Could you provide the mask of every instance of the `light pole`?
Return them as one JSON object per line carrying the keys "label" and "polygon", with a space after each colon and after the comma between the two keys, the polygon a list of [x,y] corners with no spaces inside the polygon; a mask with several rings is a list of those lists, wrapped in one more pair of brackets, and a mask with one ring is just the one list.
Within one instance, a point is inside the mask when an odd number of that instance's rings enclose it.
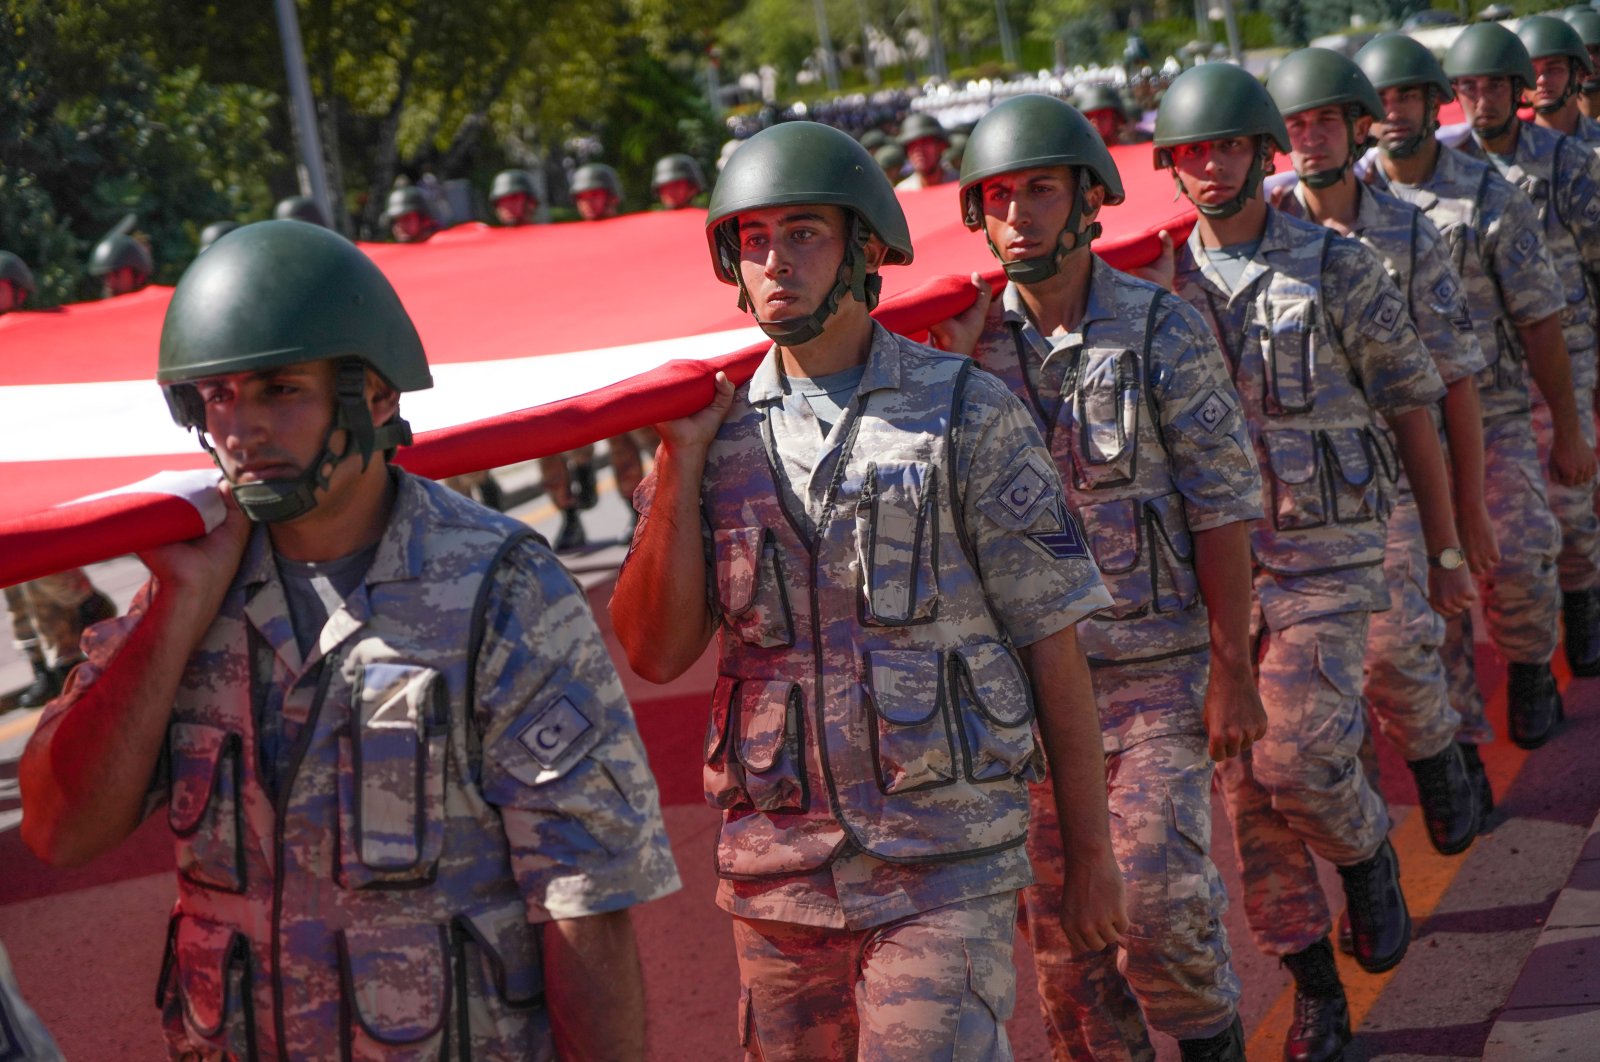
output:
{"label": "light pole", "polygon": [[1004,62],[1014,68],[1020,68],[1021,62],[1016,37],[1010,22],[1007,7],[1007,0],[995,0],[997,19]]}
{"label": "light pole", "polygon": [[292,105],[291,113],[305,183],[309,185],[309,193],[332,228],[343,231],[343,211],[333,210],[312,95],[305,63],[294,0],[274,0]]}
{"label": "light pole", "polygon": [[840,84],[837,57],[834,51],[826,15],[824,0],[813,0],[819,40],[822,52],[825,81],[829,90],[835,92],[839,92]]}

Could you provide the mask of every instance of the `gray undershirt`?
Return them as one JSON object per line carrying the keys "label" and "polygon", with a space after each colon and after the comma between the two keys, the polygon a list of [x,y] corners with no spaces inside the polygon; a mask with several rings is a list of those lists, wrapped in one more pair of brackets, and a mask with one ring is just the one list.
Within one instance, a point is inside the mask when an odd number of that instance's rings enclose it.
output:
{"label": "gray undershirt", "polygon": [[1236,291],[1246,269],[1255,256],[1262,241],[1258,239],[1251,242],[1229,245],[1206,249],[1207,259],[1228,287],[1230,293]]}
{"label": "gray undershirt", "polygon": [[816,378],[786,376],[783,401],[770,407],[769,416],[774,440],[780,459],[779,487],[789,511],[805,519],[807,534],[814,534],[837,446],[828,446],[846,408],[853,399],[866,369],[865,363],[840,372]]}
{"label": "gray undershirt", "polygon": [[1515,164],[1515,151],[1504,154],[1485,150],[1485,155],[1501,176],[1506,176]]}

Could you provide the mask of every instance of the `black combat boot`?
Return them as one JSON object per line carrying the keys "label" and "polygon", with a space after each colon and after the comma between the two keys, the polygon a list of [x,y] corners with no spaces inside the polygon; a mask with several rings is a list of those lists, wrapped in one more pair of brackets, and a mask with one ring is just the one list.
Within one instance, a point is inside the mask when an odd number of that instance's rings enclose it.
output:
{"label": "black combat boot", "polygon": [[598,503],[596,476],[593,465],[588,463],[575,463],[571,466],[570,477],[574,500],[579,510],[592,510]]}
{"label": "black combat boot", "polygon": [[481,504],[496,511],[504,511],[504,495],[503,490],[493,476],[489,474],[477,488],[478,498]]}
{"label": "black combat boot", "polygon": [[584,548],[587,544],[587,536],[576,509],[566,509],[562,511],[562,523],[555,542],[554,548],[557,553],[573,552]]}
{"label": "black combat boot", "polygon": [[1459,746],[1452,742],[1444,750],[1429,758],[1407,762],[1416,782],[1421,809],[1432,845],[1442,854],[1449,855],[1460,853],[1470,846],[1481,825],[1477,792]]}
{"label": "black combat boot", "polygon": [[1404,957],[1411,935],[1411,920],[1401,888],[1397,855],[1386,838],[1375,855],[1367,860],[1351,866],[1338,868],[1346,895],[1355,959],[1368,973],[1379,973],[1392,968]]}
{"label": "black combat boot", "polygon": [[1281,961],[1290,971],[1295,981],[1294,1020],[1288,1032],[1284,1047],[1284,1062],[1335,1062],[1343,1058],[1344,1048],[1352,1039],[1346,998],[1328,941],[1324,939],[1302,951],[1285,956]]}
{"label": "black combat boot", "polygon": [[1336,921],[1336,928],[1335,933],[1339,950],[1342,954],[1354,956],[1354,947],[1348,909],[1341,911]]}
{"label": "black combat boot", "polygon": [[46,665],[41,657],[29,655],[35,680],[18,695],[17,707],[28,708],[39,707],[47,703],[61,692],[60,679],[53,670]]}
{"label": "black combat boot", "polygon": [[1552,736],[1563,714],[1562,699],[1548,664],[1534,664],[1511,662],[1508,666],[1508,719],[1510,735],[1514,743],[1524,749],[1537,749]]}
{"label": "black combat boot", "polygon": [[1229,1027],[1219,1033],[1204,1039],[1187,1039],[1178,1041],[1182,1062],[1246,1062],[1245,1042],[1241,1019],[1236,1015]]}
{"label": "black combat boot", "polygon": [[1565,652],[1572,674],[1577,677],[1592,677],[1600,674],[1600,590],[1580,590],[1562,594]]}
{"label": "black combat boot", "polygon": [[1487,827],[1489,817],[1492,813],[1495,805],[1492,788],[1476,744],[1461,742],[1460,746],[1464,763],[1473,783],[1478,802],[1480,825],[1480,832]]}

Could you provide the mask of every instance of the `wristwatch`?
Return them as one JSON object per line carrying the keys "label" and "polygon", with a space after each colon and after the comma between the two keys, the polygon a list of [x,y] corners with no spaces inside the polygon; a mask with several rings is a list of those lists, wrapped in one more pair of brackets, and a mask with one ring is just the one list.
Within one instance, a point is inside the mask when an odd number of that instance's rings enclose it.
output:
{"label": "wristwatch", "polygon": [[1430,555],[1428,561],[1430,566],[1448,571],[1452,571],[1461,568],[1465,563],[1465,557],[1463,551],[1456,547],[1447,547],[1436,555]]}

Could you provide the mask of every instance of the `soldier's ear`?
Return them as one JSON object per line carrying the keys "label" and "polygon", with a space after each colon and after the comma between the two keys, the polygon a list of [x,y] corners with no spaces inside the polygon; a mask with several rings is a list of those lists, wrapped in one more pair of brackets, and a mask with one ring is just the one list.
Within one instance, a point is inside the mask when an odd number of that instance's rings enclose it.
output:
{"label": "soldier's ear", "polygon": [[[1090,179],[1088,185],[1083,194],[1084,209],[1083,214],[1083,221],[1088,222],[1094,220],[1105,203],[1106,189],[1104,185]],[[1088,179],[1086,174],[1084,179]]]}
{"label": "soldier's ear", "polygon": [[366,383],[367,401],[374,425],[384,425],[399,414],[400,392],[375,371],[369,368],[366,373]]}
{"label": "soldier's ear", "polygon": [[868,240],[864,248],[864,253],[868,271],[874,273],[878,271],[882,265],[888,252],[888,246],[874,234]]}

